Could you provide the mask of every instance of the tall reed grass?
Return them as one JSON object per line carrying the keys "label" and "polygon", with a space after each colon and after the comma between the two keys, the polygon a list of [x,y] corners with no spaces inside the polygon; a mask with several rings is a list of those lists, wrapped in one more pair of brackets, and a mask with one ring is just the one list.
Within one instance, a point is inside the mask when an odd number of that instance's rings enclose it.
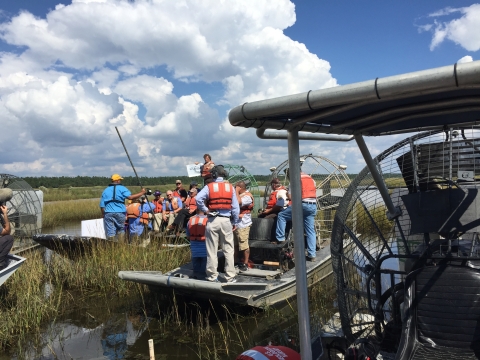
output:
{"label": "tall reed grass", "polygon": [[61,225],[67,222],[86,220],[93,219],[101,217],[101,212],[99,206],[99,200],[86,200],[82,201],[63,201],[44,204],[42,219],[42,227],[47,228]]}
{"label": "tall reed grass", "polygon": [[117,275],[119,270],[158,271],[166,271],[176,267],[186,262],[190,256],[189,250],[184,248],[176,248],[165,250],[160,243],[155,243],[146,248],[123,244],[102,242],[95,245],[75,261],[71,261],[59,256],[53,256],[49,263],[45,263],[42,251],[34,251],[23,255],[28,259],[4,285],[0,294],[0,349],[4,349],[20,344],[25,344],[29,338],[39,333],[42,326],[46,321],[56,317],[75,303],[79,297],[95,294],[104,297],[106,301],[112,301],[116,298],[136,294],[139,288],[143,292],[148,293],[147,289],[137,284],[119,279]]}

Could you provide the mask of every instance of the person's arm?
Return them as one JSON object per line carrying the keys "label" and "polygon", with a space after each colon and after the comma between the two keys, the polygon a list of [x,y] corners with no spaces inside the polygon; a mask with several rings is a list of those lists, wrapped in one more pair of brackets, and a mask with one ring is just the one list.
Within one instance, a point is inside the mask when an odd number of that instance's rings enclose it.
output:
{"label": "person's arm", "polygon": [[241,188],[238,186],[235,187],[235,192],[237,199],[238,204],[241,206],[242,202],[241,198],[240,193]]}
{"label": "person's arm", "polygon": [[181,211],[183,207],[183,204],[181,199],[177,197],[177,200],[178,208],[174,210],[174,213],[177,213]]}
{"label": "person's arm", "polygon": [[7,212],[8,212],[8,208],[5,206],[1,206],[0,208],[2,212],[4,220],[4,224],[5,222],[3,229],[1,233],[2,236],[7,235],[9,235],[11,231],[10,223]]}
{"label": "person's arm", "polygon": [[240,212],[239,204],[237,199],[236,194],[232,193],[232,205],[231,210],[233,221],[233,232],[236,228],[236,227],[240,222],[239,214]]}
{"label": "person's arm", "polygon": [[201,210],[202,210],[206,215],[209,211],[205,204],[206,199],[208,199],[209,193],[209,188],[208,186],[204,186],[202,190],[198,193],[196,197],[196,201],[197,207]]}
{"label": "person's arm", "polygon": [[146,192],[146,191],[143,187],[140,192],[126,197],[129,200],[134,200],[139,198],[145,194]]}

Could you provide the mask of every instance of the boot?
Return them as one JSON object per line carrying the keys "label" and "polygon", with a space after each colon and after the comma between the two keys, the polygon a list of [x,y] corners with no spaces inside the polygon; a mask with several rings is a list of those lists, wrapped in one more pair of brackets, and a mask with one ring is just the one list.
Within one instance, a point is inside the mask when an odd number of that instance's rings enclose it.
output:
{"label": "boot", "polygon": [[118,241],[118,242],[124,244],[126,240],[125,235],[125,233],[119,233],[118,235],[117,233]]}

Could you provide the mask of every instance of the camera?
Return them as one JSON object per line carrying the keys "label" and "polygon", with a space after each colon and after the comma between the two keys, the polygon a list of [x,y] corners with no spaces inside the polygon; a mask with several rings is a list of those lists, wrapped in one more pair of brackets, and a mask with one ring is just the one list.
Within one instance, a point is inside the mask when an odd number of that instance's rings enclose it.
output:
{"label": "camera", "polygon": [[151,189],[147,188],[146,189],[146,195],[152,195],[153,193]]}

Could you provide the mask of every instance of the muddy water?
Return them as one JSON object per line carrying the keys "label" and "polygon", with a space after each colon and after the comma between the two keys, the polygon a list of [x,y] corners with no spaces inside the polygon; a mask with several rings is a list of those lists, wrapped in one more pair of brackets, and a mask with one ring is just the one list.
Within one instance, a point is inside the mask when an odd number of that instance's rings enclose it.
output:
{"label": "muddy water", "polygon": [[73,222],[68,222],[58,226],[49,228],[42,228],[42,233],[45,234],[65,234],[77,236],[81,236],[81,223],[77,221]]}
{"label": "muddy water", "polygon": [[[201,358],[220,359],[233,359],[244,350],[260,344],[265,346],[269,343],[295,346],[297,328],[294,310],[297,304],[293,303],[267,312],[243,308],[227,308],[218,304],[184,302],[179,298],[174,306],[170,300],[160,301],[160,308],[147,298],[145,304],[136,296],[126,299],[107,299],[95,296],[89,299],[79,299],[77,307],[68,313],[64,314],[46,326],[35,347],[25,348],[19,352],[0,356],[0,360],[13,359],[40,359],[44,360],[65,359],[149,359],[148,340],[153,338],[156,359],[197,359]],[[208,327],[211,329],[210,335],[202,338],[199,334]],[[174,312],[178,315],[166,321],[164,317]],[[225,332],[231,335],[225,338]]]}

